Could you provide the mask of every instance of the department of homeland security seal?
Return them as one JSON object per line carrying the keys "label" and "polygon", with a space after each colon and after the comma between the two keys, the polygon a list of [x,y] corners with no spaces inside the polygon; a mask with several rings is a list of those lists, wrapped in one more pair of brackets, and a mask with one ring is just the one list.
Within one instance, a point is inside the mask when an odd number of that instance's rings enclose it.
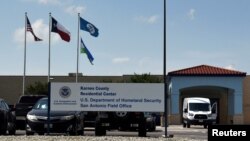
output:
{"label": "department of homeland security seal", "polygon": [[71,89],[67,86],[62,86],[64,87],[60,88],[59,93],[61,97],[66,98],[70,96],[71,94]]}

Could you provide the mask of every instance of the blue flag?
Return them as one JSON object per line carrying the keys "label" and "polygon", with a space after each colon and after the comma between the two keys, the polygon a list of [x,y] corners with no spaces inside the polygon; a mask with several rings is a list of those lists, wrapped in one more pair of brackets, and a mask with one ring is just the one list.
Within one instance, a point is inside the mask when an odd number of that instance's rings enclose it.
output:
{"label": "blue flag", "polygon": [[99,34],[98,30],[94,25],[80,17],[80,29],[85,31],[89,32],[92,36],[97,37]]}
{"label": "blue flag", "polygon": [[81,53],[86,53],[87,56],[91,64],[93,65],[93,62],[94,58],[93,57],[83,42],[81,38]]}

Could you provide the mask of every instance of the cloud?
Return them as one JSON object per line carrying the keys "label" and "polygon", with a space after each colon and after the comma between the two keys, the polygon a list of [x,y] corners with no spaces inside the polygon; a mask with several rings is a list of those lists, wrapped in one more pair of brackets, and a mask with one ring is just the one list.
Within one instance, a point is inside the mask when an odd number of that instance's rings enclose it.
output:
{"label": "cloud", "polygon": [[194,20],[196,12],[196,10],[194,9],[190,9],[187,14],[187,15],[190,20]]}
{"label": "cloud", "polygon": [[130,61],[130,58],[126,57],[121,57],[119,58],[113,58],[112,61],[114,64],[119,64],[126,63]]}
{"label": "cloud", "polygon": [[231,64],[223,68],[231,70],[236,70],[235,67],[235,65],[233,64]]}
{"label": "cloud", "polygon": [[150,24],[154,24],[157,23],[157,22],[159,18],[159,16],[157,15],[153,15],[148,17],[140,16],[135,18],[135,20],[141,22]]}
{"label": "cloud", "polygon": [[73,15],[77,14],[78,13],[84,13],[86,11],[86,7],[81,6],[77,6],[71,5],[73,6],[67,6],[69,7],[65,8],[65,12],[70,14]]}
{"label": "cloud", "polygon": [[46,4],[51,4],[58,5],[56,4],[61,4],[63,3],[59,0],[38,0],[38,3],[41,4],[48,5]]}
{"label": "cloud", "polygon": [[61,9],[62,10],[66,13],[72,15],[76,15],[78,13],[82,13],[82,14],[86,11],[86,7],[85,6],[73,5],[72,6],[73,1],[71,0],[23,0],[21,1],[27,2],[31,2],[38,3],[40,5],[51,5]]}
{"label": "cloud", "polygon": [[[42,42],[44,43],[48,43],[49,27],[48,25],[44,23],[43,19],[39,19],[32,23],[31,23],[33,31],[37,37],[43,40]],[[22,27],[17,29],[14,31],[14,41],[21,45],[23,45],[24,41],[24,33],[25,29],[26,28]],[[27,43],[35,43],[33,35],[29,32],[26,32],[26,39]],[[60,37],[59,36],[55,34],[51,34],[51,40],[53,43],[59,41],[60,39]]]}
{"label": "cloud", "polygon": [[67,1],[65,0],[64,1],[58,0],[21,0],[24,2],[34,2],[40,4],[47,5],[51,4],[56,5],[61,4],[59,5],[63,4],[63,2]]}

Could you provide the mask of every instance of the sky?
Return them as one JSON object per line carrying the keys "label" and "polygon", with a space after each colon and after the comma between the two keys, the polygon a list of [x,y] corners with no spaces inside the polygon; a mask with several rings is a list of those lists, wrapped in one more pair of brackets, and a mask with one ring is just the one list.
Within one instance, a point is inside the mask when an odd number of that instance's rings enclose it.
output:
{"label": "sky", "polygon": [[[39,75],[46,76],[48,72],[49,23],[49,13],[72,34],[70,42],[65,42],[55,33],[51,32],[51,50],[50,75],[68,75],[68,73],[76,73],[77,63],[78,12],[81,17],[95,25],[99,30],[99,37],[92,37],[88,32],[80,30],[79,34],[85,44],[94,57],[93,66],[89,61],[86,54],[80,54],[79,59],[79,73],[91,76],[114,76],[128,74],[140,74],[144,73],[157,74],[163,74],[163,22],[164,18],[163,9],[163,0],[10,0],[2,0],[0,7],[0,16],[1,20],[0,33],[0,46],[1,50],[0,55],[0,75],[23,75],[24,69],[24,43],[25,11],[33,28],[35,35],[43,40],[42,42],[35,42],[30,32],[27,32],[26,57],[26,75]],[[205,64],[249,73],[250,71],[249,59],[250,45],[250,1],[244,0],[166,0],[166,64],[167,72]]]}

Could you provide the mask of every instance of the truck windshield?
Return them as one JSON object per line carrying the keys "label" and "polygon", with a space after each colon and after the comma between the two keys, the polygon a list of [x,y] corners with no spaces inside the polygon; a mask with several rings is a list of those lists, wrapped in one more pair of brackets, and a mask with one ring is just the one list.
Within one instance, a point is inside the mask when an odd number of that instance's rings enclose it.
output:
{"label": "truck windshield", "polygon": [[210,110],[209,105],[208,103],[189,103],[189,110],[192,111],[209,111]]}

